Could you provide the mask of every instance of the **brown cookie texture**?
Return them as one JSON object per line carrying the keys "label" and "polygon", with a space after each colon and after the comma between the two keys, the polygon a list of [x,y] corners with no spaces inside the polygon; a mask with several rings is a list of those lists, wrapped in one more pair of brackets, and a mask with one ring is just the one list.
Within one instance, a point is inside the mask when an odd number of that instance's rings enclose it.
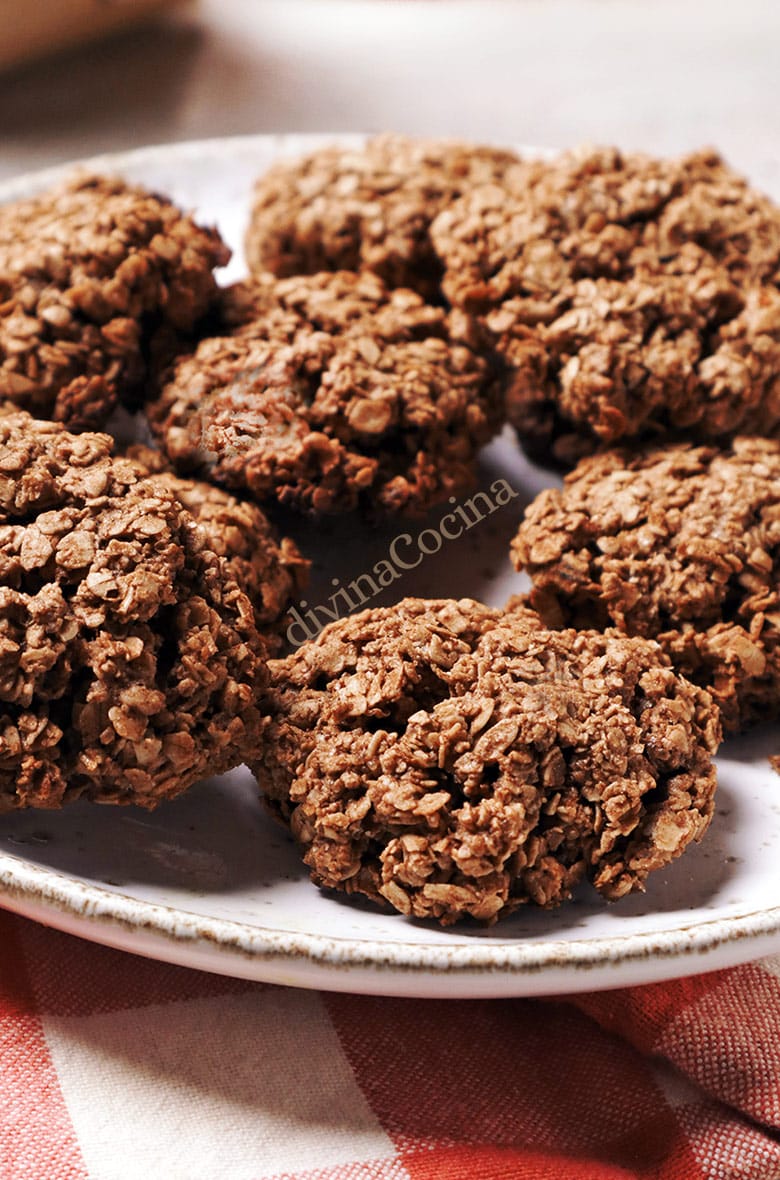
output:
{"label": "brown cookie texture", "polygon": [[235,286],[223,295],[224,335],[203,339],[193,354],[177,360],[158,398],[146,406],[150,425],[164,451],[180,473],[193,473],[262,502],[273,500],[309,513],[336,513],[367,506],[381,513],[414,515],[475,483],[475,454],[503,423],[503,396],[495,362],[471,317],[429,306],[410,289],[388,290],[376,275],[337,272],[279,280],[267,275]]}
{"label": "brown cookie texture", "polygon": [[514,152],[444,140],[411,139],[400,135],[381,135],[357,149],[329,145],[302,158],[277,162],[256,184],[245,249],[252,271],[270,271],[281,277],[331,270],[367,270],[377,274],[391,287],[411,287],[431,299],[438,298],[441,265],[430,243],[429,228],[434,216],[471,187],[499,180],[518,167],[518,158]]}
{"label": "brown cookie texture", "polygon": [[188,334],[211,306],[217,291],[212,270],[228,261],[230,253],[215,230],[200,227],[165,198],[113,177],[81,175],[38,196],[0,206],[0,395],[41,418],[53,418],[76,430],[103,425],[120,397],[139,395],[150,367],[161,360],[178,336]]}
{"label": "brown cookie texture", "polygon": [[307,586],[311,563],[301,553],[294,541],[288,537],[280,537],[268,518],[257,505],[237,498],[220,488],[204,481],[178,477],[170,469],[162,453],[143,445],[133,445],[126,449],[127,456],[157,475],[159,482],[171,490],[176,498],[205,531],[208,547],[226,560],[230,574],[253,603],[257,625],[269,647],[276,648],[280,645],[289,607],[301,596]]}
{"label": "brown cookie texture", "polygon": [[516,565],[528,572],[534,584],[530,600],[552,626],[617,627],[629,634],[656,638],[683,674],[709,689],[722,710],[725,728],[731,731],[780,714],[780,441],[739,436],[726,448],[685,444],[636,451],[616,450],[582,460],[561,489],[544,490],[529,507],[512,548]]}
{"label": "brown cookie texture", "polygon": [[454,305],[483,315],[510,367],[506,410],[527,450],[569,465],[598,446],[636,437],[686,433],[700,441],[728,438],[738,432],[772,433],[780,424],[780,210],[709,151],[667,161],[609,149],[579,149],[549,161],[526,162],[514,183],[475,188],[438,216],[430,233],[445,267],[443,291]]}
{"label": "brown cookie texture", "polygon": [[719,715],[710,695],[677,675],[656,643],[612,633],[547,630],[536,613],[520,603],[504,614],[470,601],[406,599],[394,607],[373,609],[333,624],[284,660],[272,661],[264,739],[254,766],[270,808],[288,823],[316,884],[350,894],[360,894],[411,917],[436,919],[445,926],[467,916],[490,922],[528,902],[551,908],[566,900],[580,881],[589,880],[605,898],[616,899],[642,887],[649,873],[669,863],[703,835],[712,816],[715,779],[712,757],[720,738]]}
{"label": "brown cookie texture", "polygon": [[0,812],[21,807],[57,807],[81,795],[100,802],[134,803],[151,808],[208,775],[221,773],[242,762],[254,747],[261,722],[256,699],[266,680],[266,647],[258,634],[250,601],[239,588],[224,559],[207,545],[206,535],[163,478],[149,474],[138,463],[112,455],[112,440],[103,434],[66,432],[61,424],[36,421],[24,412],[0,413]]}

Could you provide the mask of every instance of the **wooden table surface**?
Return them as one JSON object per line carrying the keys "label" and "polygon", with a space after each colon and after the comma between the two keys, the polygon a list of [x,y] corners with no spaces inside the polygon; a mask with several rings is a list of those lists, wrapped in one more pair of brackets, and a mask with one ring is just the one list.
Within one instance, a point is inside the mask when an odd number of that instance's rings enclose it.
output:
{"label": "wooden table surface", "polygon": [[202,0],[158,24],[0,76],[0,177],[90,153],[146,143],[255,131],[390,129],[562,146],[589,139],[668,154],[706,143],[716,144],[758,183],[780,190],[780,138],[777,127],[780,92],[780,4],[773,0],[424,0]]}

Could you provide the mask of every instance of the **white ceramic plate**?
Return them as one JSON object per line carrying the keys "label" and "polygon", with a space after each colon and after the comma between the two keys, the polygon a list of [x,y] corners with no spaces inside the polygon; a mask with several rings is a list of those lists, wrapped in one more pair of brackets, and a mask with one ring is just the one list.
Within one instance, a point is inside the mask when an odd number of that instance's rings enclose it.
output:
{"label": "white ceramic plate", "polygon": [[[780,781],[768,766],[768,754],[780,752],[780,735],[775,728],[729,744],[720,758],[718,812],[704,842],[650,882],[647,893],[607,906],[586,888],[568,905],[552,914],[529,909],[490,929],[439,930],[320,892],[310,884],[287,835],[263,813],[251,776],[243,770],[202,785],[154,814],[77,804],[61,813],[24,813],[0,819],[0,903],[22,914],[95,941],[164,960],[257,980],[368,993],[437,997],[551,994],[642,983],[723,967],[780,950]],[[323,137],[255,137],[151,148],[89,162],[167,192],[207,221],[215,221],[236,252],[228,277],[242,274],[241,244],[252,180],[279,154],[307,151]],[[507,561],[507,548],[526,503],[551,477],[526,463],[507,434],[485,451],[480,487],[504,477],[518,496],[394,584],[394,595],[471,595],[499,605],[524,585]],[[368,530],[352,518],[296,527],[297,537],[316,565],[309,603],[326,603],[336,576],[347,582],[382,558],[396,535],[420,531],[424,523]],[[57,169],[0,185],[0,201],[28,194],[55,181],[67,170]]]}

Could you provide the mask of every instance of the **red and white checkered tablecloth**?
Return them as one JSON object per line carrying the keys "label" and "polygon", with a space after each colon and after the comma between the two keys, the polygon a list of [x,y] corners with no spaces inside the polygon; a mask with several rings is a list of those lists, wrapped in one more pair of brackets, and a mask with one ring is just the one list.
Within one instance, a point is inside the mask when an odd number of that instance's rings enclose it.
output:
{"label": "red and white checkered tablecloth", "polygon": [[780,958],[677,982],[559,1000],[423,1001],[335,995],[259,985],[177,968],[107,950],[0,912],[0,1180],[509,1180],[776,1180],[780,1175]]}

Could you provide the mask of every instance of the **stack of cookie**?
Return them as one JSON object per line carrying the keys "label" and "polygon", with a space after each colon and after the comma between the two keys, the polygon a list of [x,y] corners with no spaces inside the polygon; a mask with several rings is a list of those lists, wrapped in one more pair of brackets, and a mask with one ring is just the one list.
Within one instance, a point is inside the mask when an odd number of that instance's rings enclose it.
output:
{"label": "stack of cookie", "polygon": [[230,256],[216,231],[198,226],[167,200],[118,180],[84,175],[54,191],[0,209],[0,479],[0,811],[26,806],[54,807],[76,797],[154,807],[204,777],[225,771],[254,755],[261,722],[259,697],[267,682],[268,654],[279,647],[284,613],[301,588],[307,565],[292,541],[278,538],[262,510],[213,485],[174,476],[163,455],[143,449],[119,454],[112,438],[90,429],[105,424],[119,403],[136,404],[147,397],[164,365],[194,341],[219,296],[213,271]]}
{"label": "stack of cookie", "polygon": [[[0,806],[54,806],[73,796],[151,804],[243,760],[254,768],[270,808],[290,826],[316,883],[447,924],[467,916],[490,922],[527,902],[557,906],[585,879],[609,900],[628,894],[705,832],[714,810],[714,755],[722,734],[780,712],[780,429],[780,211],[708,152],[668,162],[601,149],[525,161],[512,152],[383,136],[354,151],[334,147],[278,164],[257,182],[246,241],[251,278],[219,291],[212,273],[227,257],[216,231],[201,228],[163,199],[118,182],[92,177],[0,213],[0,393],[11,405],[0,417],[0,563]],[[310,514],[418,514],[473,485],[479,449],[510,421],[523,448],[551,466],[578,467],[530,506],[512,551],[534,582],[530,596],[496,612],[471,600],[406,600],[339,621],[290,656],[273,658],[286,611],[301,589],[307,564],[291,539],[279,539],[264,514],[279,505]],[[157,448],[115,454],[106,435],[73,433],[104,424],[118,402],[142,410]]]}
{"label": "stack of cookie", "polygon": [[[584,876],[610,898],[630,890],[701,834],[712,812],[712,795],[690,758],[717,745],[719,723],[730,732],[780,712],[780,444],[770,440],[780,427],[780,211],[708,151],[668,162],[609,150],[569,152],[556,159],[527,161],[451,148],[449,184],[440,178],[447,148],[384,137],[359,154],[332,149],[274,168],[257,186],[247,247],[253,267],[288,276],[345,267],[414,289],[447,314],[452,333],[470,341],[498,375],[505,413],[525,450],[552,467],[579,465],[561,491],[546,490],[530,508],[513,547],[514,560],[533,578],[533,592],[488,621],[476,605],[408,602],[329,627],[313,644],[274,666],[271,734],[259,766],[261,782],[300,840],[316,881],[384,899],[403,912],[450,922],[465,913],[492,918],[529,899],[554,905]],[[668,711],[650,739],[632,728],[653,716],[652,691],[661,668],[671,678],[658,693]],[[449,642],[459,646],[443,663],[431,653]],[[600,716],[599,692],[620,736]]]}

